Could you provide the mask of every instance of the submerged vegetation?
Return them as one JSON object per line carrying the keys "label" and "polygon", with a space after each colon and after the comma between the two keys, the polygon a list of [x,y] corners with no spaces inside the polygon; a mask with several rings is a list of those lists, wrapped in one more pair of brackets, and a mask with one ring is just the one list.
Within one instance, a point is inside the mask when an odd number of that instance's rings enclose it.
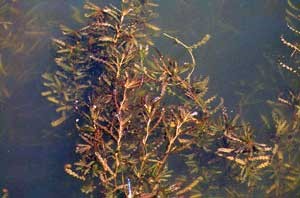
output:
{"label": "submerged vegetation", "polygon": [[3,102],[12,96],[14,91],[32,78],[34,66],[28,64],[28,59],[40,49],[46,45],[49,35],[49,25],[41,25],[41,13],[36,12],[36,7],[34,7],[30,10],[24,10],[20,8],[22,2],[1,0],[0,3],[0,82],[1,80],[0,89],[0,102]]}
{"label": "submerged vegetation", "polygon": [[[292,52],[289,57],[279,59],[280,75],[289,77],[286,83],[290,86],[279,93],[277,100],[264,101],[269,104],[269,115],[264,111],[261,116],[264,127],[257,129],[251,125],[243,114],[244,107],[261,101],[255,101],[257,92],[263,92],[266,87],[259,82],[245,86],[254,87],[254,92],[243,93],[237,114],[233,113],[230,107],[225,107],[223,99],[210,91],[209,78],[195,73],[197,62],[194,53],[211,39],[211,35],[207,34],[194,43],[188,44],[154,24],[154,19],[158,16],[155,10],[158,5],[151,0],[122,0],[118,5],[100,6],[88,1],[84,4],[85,14],[83,19],[81,9],[71,6],[72,18],[82,27],[75,29],[60,25],[62,37],[52,39],[56,49],[55,66],[42,75],[45,90],[40,94],[55,106],[58,117],[50,123],[54,127],[60,126],[68,120],[74,123],[80,138],[76,144],[77,161],[65,164],[64,169],[67,174],[82,182],[81,192],[91,197],[140,197],[144,198],[159,197],[248,197],[264,196],[269,197],[289,197],[300,196],[300,123],[299,60],[300,44],[284,34],[280,39],[283,45]],[[37,7],[25,11],[20,8],[20,1],[16,0],[8,1],[0,0],[0,108],[13,94],[12,81],[21,86],[32,78],[33,67],[28,67],[28,60],[45,47],[50,36],[48,27],[53,27],[53,20],[41,25]],[[300,7],[291,0],[287,0],[286,20],[289,28],[295,39],[299,39],[299,21]],[[179,47],[189,60],[171,58],[172,54],[166,54],[156,46],[157,36],[175,43],[169,47]],[[3,188],[0,197],[8,197],[8,190]],[[218,22],[229,32],[238,32]],[[269,73],[262,69],[263,74]]]}
{"label": "submerged vegetation", "polygon": [[[194,61],[181,66],[175,61],[161,55],[158,49],[151,59],[148,55],[152,42],[145,33],[147,29],[155,31],[160,29],[147,21],[152,14],[148,8],[157,5],[149,2],[130,1],[123,3],[121,9],[112,6],[101,8],[91,3],[87,3],[84,7],[92,12],[86,15],[93,19],[88,25],[79,31],[70,31],[69,37],[78,41],[71,41],[78,46],[72,46],[64,41],[54,40],[59,46],[58,53],[63,55],[57,59],[61,70],[52,75],[48,73],[42,76],[49,81],[46,85],[51,90],[43,93],[50,101],[59,105],[58,109],[66,109],[69,102],[69,107],[73,107],[80,117],[75,120],[83,142],[77,145],[76,150],[81,156],[80,161],[75,163],[75,172],[70,164],[65,165],[65,169],[67,173],[85,182],[82,191],[88,194],[97,190],[97,194],[116,195],[120,193],[129,196],[146,196],[150,197],[185,194],[202,179],[199,175],[195,181],[189,183],[187,178],[173,176],[168,164],[170,157],[174,155],[190,151],[192,147],[197,145],[197,139],[214,132],[208,129],[210,118],[221,105],[211,109],[209,105],[213,102],[215,97],[205,99],[208,79],[191,80],[191,75],[195,65]],[[209,35],[199,42],[191,46],[183,45],[188,51],[193,59],[192,50],[208,41]],[[65,114],[60,118],[51,124],[56,126],[65,120]],[[61,86],[73,86],[68,89]],[[78,65],[76,58],[81,60]],[[84,85],[80,83],[90,83]],[[78,70],[82,72],[77,74]]]}
{"label": "submerged vegetation", "polygon": [[[289,77],[289,90],[283,90],[278,96],[278,101],[269,101],[269,103],[273,109],[271,121],[264,120],[266,127],[271,134],[274,145],[272,161],[270,168],[266,174],[271,181],[265,192],[272,197],[279,197],[300,196],[299,186],[300,188],[300,151],[299,147],[300,139],[300,116],[300,108],[299,104],[300,100],[299,93],[300,89],[299,80],[299,71],[296,67],[299,63],[299,51],[298,43],[291,41],[282,35],[280,39],[285,46],[291,50],[291,53],[289,58],[279,60],[279,65]],[[299,20],[298,16],[300,12],[300,7],[290,0],[288,0],[288,7],[286,10],[287,15],[286,19],[288,28],[294,35],[296,39],[299,39],[300,34],[298,30],[299,24]]]}
{"label": "submerged vegetation", "polygon": [[[223,99],[217,100],[217,96],[208,96],[208,77],[195,77],[193,74],[196,64],[193,51],[202,46],[210,39],[210,35],[205,36],[194,44],[188,45],[177,38],[165,33],[163,35],[174,41],[190,55],[191,61],[187,62],[170,58],[159,51],[151,40],[151,33],[161,30],[149,21],[156,15],[152,10],[157,5],[151,1],[123,0],[120,7],[110,6],[100,7],[88,1],[85,5],[88,12],[85,16],[89,18],[89,23],[77,31],[61,25],[62,33],[67,37],[53,40],[57,47],[57,56],[55,60],[58,66],[57,71],[43,74],[47,90],[41,94],[57,106],[56,111],[62,115],[51,123],[53,127],[60,125],[70,116],[74,117],[81,141],[75,148],[80,157],[79,161],[65,166],[65,172],[83,182],[82,192],[97,195],[137,197],[162,197],[188,195],[196,197],[204,193],[211,194],[227,193],[232,196],[236,193],[232,185],[243,184],[248,194],[257,193],[256,186],[262,179],[265,170],[273,164],[278,145],[273,148],[266,144],[256,142],[253,131],[249,124],[240,120],[238,115],[230,117],[223,105]],[[227,185],[221,189],[224,184],[221,179],[222,175],[229,175]],[[231,168],[226,170],[222,167],[226,164]]]}

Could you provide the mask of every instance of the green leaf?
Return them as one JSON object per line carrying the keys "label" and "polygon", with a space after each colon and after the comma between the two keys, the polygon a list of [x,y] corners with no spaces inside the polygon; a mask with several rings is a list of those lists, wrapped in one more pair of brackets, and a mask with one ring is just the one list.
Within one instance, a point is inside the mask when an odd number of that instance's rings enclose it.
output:
{"label": "green leaf", "polygon": [[65,115],[62,115],[61,117],[56,120],[52,121],[51,124],[52,127],[56,127],[63,123],[67,118]]}

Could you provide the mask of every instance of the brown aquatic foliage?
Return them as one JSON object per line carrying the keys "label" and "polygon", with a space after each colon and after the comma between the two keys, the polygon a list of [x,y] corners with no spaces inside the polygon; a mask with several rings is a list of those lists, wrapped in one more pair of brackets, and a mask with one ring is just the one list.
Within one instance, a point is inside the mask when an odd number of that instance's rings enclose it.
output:
{"label": "brown aquatic foliage", "polygon": [[[286,11],[286,16],[287,26],[290,31],[297,36],[299,36],[300,35],[300,31],[298,30],[299,22],[300,18],[299,17],[300,10],[299,5],[298,5],[292,0],[287,0],[287,4],[288,4]],[[280,39],[282,43],[290,49],[292,50],[289,60],[286,60],[289,62],[294,61],[293,65],[294,64],[298,64],[299,63],[297,59],[300,51],[300,47],[298,42],[296,41],[291,41],[288,39],[283,35],[281,35]],[[279,63],[280,66],[288,71],[297,75],[298,77],[300,74],[298,68],[294,68],[296,67],[287,63],[285,62],[287,61],[280,60]]]}
{"label": "brown aquatic foliage", "polygon": [[[235,164],[241,167],[248,161],[249,163],[253,158],[257,160],[253,165],[257,167],[263,167],[267,165],[261,173],[255,173],[255,169],[251,169],[252,165],[242,173],[249,172],[251,177],[246,178],[249,186],[248,193],[236,187],[237,183],[231,187],[226,187],[226,192],[228,197],[254,197],[263,195],[265,197],[299,197],[300,193],[299,189],[300,185],[300,148],[299,150],[300,137],[299,118],[300,114],[299,75],[299,20],[300,8],[296,1],[291,0],[287,0],[286,17],[288,33],[286,33],[280,37],[283,47],[290,51],[286,57],[280,57],[278,65],[280,68],[279,72],[274,70],[274,63],[271,64],[272,69],[269,73],[264,67],[263,72],[278,82],[270,86],[266,86],[267,82],[261,83],[262,80],[254,86],[258,89],[265,91],[268,89],[278,88],[278,84],[282,86],[278,81],[284,81],[286,88],[279,93],[276,101],[267,101],[271,107],[268,112],[261,116],[265,129],[261,129],[262,138],[269,140],[272,148],[257,143],[253,144],[252,150],[265,150],[267,155],[247,159],[242,155],[250,151],[247,146],[242,147],[243,152],[236,152],[235,144],[246,144],[245,140],[252,136],[252,132],[244,134],[244,138],[235,138],[236,131],[232,137],[224,134],[230,142],[235,145],[224,148],[218,148],[217,154],[232,161],[235,161]],[[243,97],[251,97],[250,93],[244,93]],[[273,79],[268,77],[262,81],[270,81]],[[277,75],[282,78],[274,78]],[[249,101],[253,102],[253,98]],[[234,126],[238,126],[235,122]],[[249,196],[249,189],[251,193]]]}
{"label": "brown aquatic foliage", "polygon": [[[243,182],[247,181],[248,183],[247,185],[250,187],[255,183],[258,178],[258,177],[257,172],[261,169],[268,167],[270,164],[272,153],[271,154],[272,148],[264,144],[258,143],[254,141],[253,135],[253,131],[248,124],[242,124],[241,126],[237,126],[238,115],[230,122],[226,110],[223,109],[223,121],[225,126],[224,131],[224,138],[226,142],[226,147],[222,148],[218,148],[216,154],[229,160],[232,161],[241,168],[241,171],[239,179]],[[250,178],[254,176],[256,178]]]}
{"label": "brown aquatic foliage", "polygon": [[[149,44],[152,44],[142,30],[149,26],[152,30],[154,26],[147,22],[147,17],[152,17],[153,13],[140,5],[130,5],[138,7],[134,10],[128,7],[127,10],[120,10],[113,6],[106,7],[102,9],[91,3],[86,3],[85,7],[90,13],[85,16],[92,20],[88,25],[77,31],[71,29],[65,26],[61,25],[62,33],[69,38],[66,40],[52,39],[58,48],[57,53],[58,57],[54,60],[60,68],[54,73],[46,73],[42,75],[45,80],[44,85],[49,89],[41,94],[51,102],[58,105],[57,112],[63,112],[60,118],[52,122],[52,126],[57,126],[66,120],[67,116],[66,112],[72,109],[74,105],[79,108],[81,100],[92,92],[99,84],[99,75],[104,68],[114,72],[120,72],[120,68],[114,68],[105,62],[110,59],[110,56],[118,55],[118,51],[110,47],[112,45],[126,47],[129,54],[123,54],[124,57],[119,60],[115,60],[121,65],[134,58],[132,55],[136,56],[137,52],[142,52],[138,45],[141,40]],[[128,39],[132,40],[130,45],[124,45]],[[155,6],[150,3],[149,6]]]}
{"label": "brown aquatic foliage", "polygon": [[[114,8],[106,14],[106,9],[96,8],[101,20],[95,25],[95,29],[100,29],[105,24],[103,28],[120,27],[118,31],[107,32],[107,36],[102,36],[97,40],[106,45],[104,54],[94,53],[88,57],[96,64],[102,65],[104,69],[97,79],[97,86],[93,88],[94,93],[90,96],[88,102],[80,102],[87,111],[81,113],[81,117],[77,124],[83,143],[77,145],[76,152],[81,154],[82,159],[75,164],[78,173],[67,171],[77,178],[98,177],[88,182],[93,182],[92,186],[100,183],[106,194],[116,194],[119,190],[128,195],[130,191],[135,196],[146,196],[153,197],[159,195],[175,194],[179,195],[189,191],[192,186],[172,182],[174,178],[170,179],[172,173],[168,169],[168,161],[171,155],[181,153],[194,145],[200,133],[206,133],[209,116],[216,110],[208,106],[213,99],[204,100],[207,89],[207,79],[191,82],[186,73],[194,67],[180,65],[176,62],[159,54],[148,60],[148,45],[138,40],[137,31],[142,24],[138,21],[134,22],[129,19],[135,15],[135,7],[129,7],[122,10]],[[104,18],[111,15],[116,15],[111,21]],[[88,193],[94,188],[86,188],[82,190]],[[131,181],[132,189],[128,189],[128,181]],[[126,15],[131,16],[126,21]],[[146,37],[142,35],[143,41]]]}
{"label": "brown aquatic foliage", "polygon": [[[272,108],[271,119],[269,119],[265,116],[262,117],[266,127],[272,135],[272,141],[274,144],[272,151],[272,157],[270,165],[266,171],[266,180],[268,180],[268,184],[263,187],[267,197],[290,197],[299,196],[300,179],[299,174],[300,176],[300,151],[299,147],[300,139],[300,124],[299,120],[300,112],[299,78],[299,69],[297,66],[299,63],[299,43],[296,41],[292,41],[286,36],[281,36],[280,38],[281,42],[291,50],[290,57],[285,60],[280,59],[279,65],[289,77],[288,76],[289,84],[289,89],[280,93],[277,101],[268,101]],[[288,28],[298,39],[300,33],[298,29],[300,8],[293,0],[287,0],[286,19]]]}
{"label": "brown aquatic foliage", "polygon": [[[148,21],[156,14],[151,9],[157,5],[150,1],[123,0],[120,8],[112,6],[100,7],[88,1],[84,7],[89,11],[85,16],[90,19],[88,25],[78,30],[73,30],[61,25],[62,32],[67,38],[63,40],[53,39],[58,48],[56,62],[58,66],[57,72],[43,74],[48,91],[41,93],[51,102],[57,105],[56,111],[61,113],[61,117],[51,123],[54,127],[62,123],[71,115],[70,110],[75,110],[77,117],[76,124],[82,141],[76,145],[76,151],[80,156],[80,160],[72,165],[67,163],[64,168],[67,174],[84,182],[82,192],[108,196],[147,197],[193,195],[191,191],[202,183],[205,179],[196,166],[198,156],[193,153],[209,153],[215,157],[220,156],[240,167],[242,180],[246,181],[252,175],[256,175],[259,170],[269,165],[271,148],[264,144],[255,142],[251,134],[251,129],[243,123],[241,128],[236,126],[237,118],[230,120],[224,109],[220,117],[217,113],[219,109],[223,109],[223,100],[217,101],[215,96],[208,97],[208,78],[199,77],[193,78],[193,72],[196,65],[193,50],[205,44],[210,39],[209,35],[192,45],[188,45],[176,38],[168,34],[163,34],[185,49],[191,58],[190,62],[181,63],[164,55],[154,47],[148,32],[161,30]],[[184,166],[182,173],[174,173],[174,160]],[[215,148],[215,143],[219,138],[224,138],[224,143],[221,147]],[[189,158],[186,164],[182,161]]]}

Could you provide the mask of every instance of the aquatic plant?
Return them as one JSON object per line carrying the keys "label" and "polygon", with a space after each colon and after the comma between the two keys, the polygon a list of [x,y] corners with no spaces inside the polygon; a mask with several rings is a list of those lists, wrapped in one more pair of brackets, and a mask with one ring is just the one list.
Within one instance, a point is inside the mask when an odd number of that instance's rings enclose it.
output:
{"label": "aquatic plant", "polygon": [[[150,31],[159,31],[160,29],[148,21],[155,15],[151,8],[157,5],[150,1],[131,0],[127,1],[123,0],[120,8],[113,6],[100,7],[90,2],[86,3],[84,7],[89,11],[85,16],[89,18],[89,23],[84,27],[78,30],[73,30],[65,26],[60,27],[66,39],[52,39],[57,46],[57,57],[55,61],[59,67],[56,71],[43,74],[44,84],[48,89],[41,94],[51,102],[57,105],[56,111],[61,113],[61,117],[51,123],[53,127],[57,126],[64,122],[68,116],[76,115],[76,125],[82,141],[76,145],[76,151],[81,159],[73,164],[65,164],[65,172],[78,179],[83,181],[82,193],[111,196],[145,197],[195,195],[199,195],[200,191],[194,190],[206,180],[205,173],[205,165],[198,165],[199,157],[208,154],[212,159],[204,158],[212,161],[217,157],[223,158],[229,162],[231,166],[240,172],[239,180],[247,183],[250,188],[259,175],[259,171],[269,165],[271,148],[265,144],[257,143],[252,136],[252,129],[246,124],[238,122],[238,116],[230,119],[223,105],[223,100],[218,101],[216,96],[208,97],[208,77],[194,77],[193,72],[197,64],[192,51],[205,44],[210,39],[210,35],[205,36],[194,44],[188,45],[179,39],[168,34],[163,34],[183,48],[190,55],[191,61],[182,63],[163,54],[154,46],[148,33]],[[173,161],[184,168],[177,174]],[[216,113],[222,108],[221,115]],[[222,138],[220,145],[215,144]]]}
{"label": "aquatic plant", "polygon": [[[299,19],[298,14],[299,16],[300,10],[299,5],[295,4],[295,2],[291,0],[287,0],[288,5],[286,11],[286,16],[287,26],[290,31],[297,37],[300,33],[298,30],[299,23]],[[299,44],[296,40],[295,42],[288,39],[283,35],[280,38],[281,42],[290,49],[292,50],[290,57],[292,57],[287,60],[289,62],[293,62],[293,60],[295,64],[299,64],[297,55],[300,51],[299,46]],[[293,73],[299,76],[299,72],[297,68],[294,68],[294,66],[287,63],[283,60],[280,59],[279,64],[281,67],[285,69],[291,73]]]}
{"label": "aquatic plant", "polygon": [[[200,191],[196,193],[205,193],[205,195],[210,196],[214,195],[224,196],[224,194],[228,194],[228,196],[232,196],[236,193],[236,189],[239,189],[239,195],[243,197],[242,194],[246,192],[245,197],[249,197],[254,196],[258,189],[256,187],[262,183],[265,169],[270,166],[272,155],[272,147],[261,143],[256,142],[254,132],[249,123],[246,123],[240,120],[239,115],[235,115],[232,119],[228,114],[226,108],[222,108],[222,116],[215,121],[210,123],[210,127],[216,134],[212,137],[206,137],[202,139],[202,147],[206,152],[202,151],[200,155],[197,151],[187,156],[185,162],[192,173],[202,174],[203,179],[202,183],[196,188]],[[226,161],[222,160],[218,157],[224,158]],[[215,156],[211,155],[214,150]]]}
{"label": "aquatic plant", "polygon": [[[49,15],[44,9],[47,4],[45,1],[20,1],[16,0],[10,1],[4,0],[0,0],[0,82],[0,101],[4,101],[17,94],[19,89],[23,89],[25,84],[32,82],[35,79],[40,78],[40,67],[36,66],[43,64],[44,52],[48,51],[48,45],[51,39],[50,38],[53,33],[53,31],[60,22],[59,15]],[[74,14],[74,18],[79,18],[78,14]],[[47,8],[45,9],[49,10],[51,9]]]}
{"label": "aquatic plant", "polygon": [[[185,93],[192,97],[196,97],[191,85],[183,78],[179,74],[184,72],[177,63],[160,56],[154,59],[151,63],[153,68],[146,68],[144,64],[148,51],[148,46],[144,42],[151,44],[145,34],[140,31],[147,27],[154,30],[159,30],[155,26],[145,22],[141,16],[141,9],[137,6],[123,3],[122,11],[114,7],[101,8],[91,3],[87,3],[85,7],[93,12],[87,16],[93,18],[93,22],[79,32],[70,35],[86,42],[74,42],[81,47],[74,46],[74,53],[64,41],[54,40],[60,46],[59,53],[68,53],[72,58],[64,55],[55,60],[65,73],[56,73],[51,80],[49,74],[43,74],[45,78],[53,83],[60,82],[57,78],[65,76],[71,78],[64,85],[73,87],[59,89],[65,94],[63,99],[58,98],[57,101],[70,102],[66,99],[71,98],[71,105],[62,104],[59,109],[67,109],[75,103],[75,108],[81,116],[77,126],[84,143],[78,145],[76,151],[82,155],[82,160],[74,165],[80,173],[76,173],[71,170],[70,165],[65,166],[65,171],[79,179],[85,180],[91,175],[90,181],[99,180],[106,193],[116,194],[119,189],[126,194],[127,178],[132,182],[132,194],[137,195],[147,192],[155,195],[173,190],[163,181],[171,175],[166,166],[169,155],[189,147],[192,143],[191,135],[194,130],[200,130],[195,126],[203,123],[194,117],[199,113],[195,109],[191,112],[187,110],[188,106],[162,105],[168,93],[173,93],[177,89],[191,89]],[[198,92],[206,91],[207,79],[198,82]],[[54,91],[49,93],[59,96],[58,87],[50,86]],[[87,193],[93,190],[93,187],[84,186],[82,190]],[[65,119],[60,119],[51,123],[54,127]],[[83,68],[80,73],[76,73],[76,67]],[[72,62],[67,65],[62,61],[67,59]],[[52,95],[47,98],[54,103]],[[94,72],[91,79],[90,71]],[[84,60],[78,64],[78,59]],[[170,88],[173,83],[174,91]],[[89,83],[85,87],[82,83]],[[188,66],[182,67],[185,71]],[[87,49],[81,46],[86,45]],[[88,95],[87,99],[83,95]],[[181,137],[186,134],[186,138]],[[200,101],[205,105],[204,101]]]}
{"label": "aquatic plant", "polygon": [[273,112],[273,121],[268,124],[273,124],[274,128],[271,129],[275,132],[273,140],[274,144],[273,154],[270,168],[266,171],[267,175],[272,182],[265,190],[266,194],[273,196],[280,197],[287,194],[294,195],[299,194],[298,190],[299,186],[299,172],[300,174],[299,153],[300,151],[298,147],[299,143],[299,122],[295,120],[290,120],[283,114],[282,110],[276,108]]}
{"label": "aquatic plant", "polygon": [[29,9],[22,9],[22,2],[18,1],[12,1],[0,0],[0,23],[1,27],[0,32],[1,37],[0,42],[0,49],[8,51],[14,54],[24,54],[29,55],[37,48],[44,46],[45,42],[49,36],[49,32],[50,20],[46,23],[42,24],[40,19],[42,15],[39,11],[40,3],[35,4]]}
{"label": "aquatic plant", "polygon": [[45,43],[47,43],[49,35],[49,24],[45,24],[41,25],[41,21],[39,21],[40,15],[36,8],[38,5],[33,6],[33,8],[28,10],[24,9],[21,9],[21,2],[17,1],[11,1],[1,0],[0,3],[0,82],[0,101],[3,102],[12,96],[16,90],[22,86],[33,77],[33,66],[28,64],[28,59],[37,53],[37,49],[41,49],[41,47],[45,47]]}
{"label": "aquatic plant", "polygon": [[[298,55],[299,51],[297,42],[289,41],[285,36],[281,36],[280,41],[292,51],[289,59],[279,59],[279,65],[284,71],[286,75],[289,75],[289,88],[279,94],[277,101],[268,101],[268,102],[272,108],[271,118],[269,119],[265,116],[262,117],[264,121],[266,129],[271,135],[273,144],[271,164],[266,171],[265,177],[269,185],[264,186],[265,192],[267,196],[274,197],[299,196],[300,194],[299,190],[300,184],[300,158],[299,160],[300,152],[299,145],[300,141],[299,126],[300,111],[299,82],[299,72],[295,65],[299,64],[299,59]],[[297,36],[299,36],[299,32],[296,23],[300,21],[296,16],[296,12],[299,12],[299,6],[292,1],[288,0],[288,8],[286,9],[287,17],[287,26],[290,31]]]}
{"label": "aquatic plant", "polygon": [[228,122],[228,117],[226,113],[223,113],[226,128],[224,130],[224,136],[226,139],[226,147],[217,149],[217,155],[224,157],[229,160],[234,161],[236,165],[240,166],[241,170],[239,179],[242,182],[248,181],[248,186],[252,186],[252,180],[259,180],[258,178],[257,171],[268,166],[270,162],[271,156],[271,150],[273,149],[265,144],[258,143],[254,140],[253,135],[253,131],[249,125],[249,124],[236,125],[237,119],[238,117],[233,118],[233,120]]}
{"label": "aquatic plant", "polygon": [[[98,84],[93,86],[93,92],[87,102],[81,101],[82,107],[87,111],[80,111],[81,115],[77,123],[83,143],[77,145],[76,151],[81,154],[82,159],[75,164],[77,172],[72,171],[70,165],[66,165],[65,169],[67,173],[83,180],[88,180],[88,185],[81,189],[87,193],[93,190],[93,186],[100,183],[106,195],[115,195],[119,191],[128,195],[130,191],[133,196],[152,196],[172,194],[180,195],[187,192],[200,181],[189,184],[185,181],[170,180],[171,173],[167,165],[170,157],[175,153],[183,152],[192,146],[200,133],[206,133],[206,115],[212,114],[216,109],[209,110],[208,106],[215,98],[204,99],[207,88],[207,79],[199,80],[191,83],[190,78],[194,65],[181,66],[176,62],[168,58],[163,57],[159,52],[152,60],[147,60],[148,46],[137,40],[137,36],[131,32],[139,28],[140,23],[136,20],[126,19],[126,15],[132,12],[131,17],[137,18],[135,7],[126,7],[121,10],[115,8],[106,14],[107,8],[102,9],[92,4],[93,10],[97,10],[97,14],[104,13],[103,21],[96,25],[98,30],[104,22],[108,27],[117,27],[124,28],[117,31],[109,32],[107,36],[101,36],[98,40],[106,45],[102,56],[92,54],[88,57],[97,63],[103,64],[104,68],[97,78]],[[131,190],[126,190],[129,181],[131,181]],[[123,18],[129,23],[123,26]],[[173,103],[166,103],[167,100],[173,100]],[[112,13],[117,16],[111,20]],[[151,29],[158,29],[151,25]]]}
{"label": "aquatic plant", "polygon": [[292,0],[287,0],[286,16],[285,19],[286,19],[288,28],[292,29],[293,30],[291,31],[299,29],[297,28],[299,21],[299,16],[298,18],[299,10],[300,12],[299,6],[296,1]]}
{"label": "aquatic plant", "polygon": [[[63,122],[67,117],[66,112],[72,109],[75,103],[75,108],[79,108],[81,100],[86,100],[86,97],[91,93],[94,88],[98,86],[99,75],[103,69],[105,61],[109,58],[112,49],[106,50],[110,44],[120,44],[117,42],[126,42],[126,40],[132,38],[135,45],[128,51],[128,60],[117,60],[120,61],[128,61],[133,57],[129,57],[129,55],[134,54],[138,49],[132,48],[138,45],[138,39],[142,39],[151,45],[151,40],[147,39],[147,35],[140,31],[146,27],[153,29],[158,29],[153,25],[147,22],[147,18],[152,17],[153,13],[145,8],[142,9],[141,5],[134,10],[126,10],[122,13],[115,7],[107,7],[103,10],[91,3],[87,3],[84,8],[92,12],[85,15],[93,21],[88,25],[78,31],[73,30],[65,26],[61,25],[62,33],[69,38],[65,41],[53,39],[58,49],[57,52],[58,57],[55,60],[60,69],[54,73],[44,73],[43,78],[47,81],[43,84],[49,89],[41,94],[51,102],[58,105],[57,112],[63,112],[60,118],[52,122],[52,126],[56,126]],[[118,53],[117,50],[111,53]],[[149,4],[151,7],[155,4]],[[112,70],[115,68],[107,68]],[[142,49],[139,50],[142,54]]]}

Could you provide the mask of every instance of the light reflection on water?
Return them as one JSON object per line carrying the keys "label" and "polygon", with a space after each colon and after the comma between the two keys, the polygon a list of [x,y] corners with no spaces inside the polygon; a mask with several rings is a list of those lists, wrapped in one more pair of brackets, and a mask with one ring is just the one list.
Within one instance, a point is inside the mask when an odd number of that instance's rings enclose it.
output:
{"label": "light reflection on water", "polygon": [[[63,165],[73,160],[75,156],[73,152],[76,135],[68,136],[66,131],[72,132],[72,121],[63,128],[55,129],[50,128],[50,122],[55,116],[54,110],[40,95],[42,88],[40,75],[54,65],[53,59],[54,55],[50,39],[59,36],[58,25],[62,23],[74,27],[79,27],[72,18],[72,6],[80,8],[82,4],[81,0],[73,1],[50,0],[41,2],[32,0],[21,3],[17,1],[16,9],[20,9],[20,16],[24,12],[27,20],[38,15],[34,26],[24,26],[25,20],[21,20],[15,30],[19,40],[29,49],[38,38],[39,40],[37,47],[29,51],[14,53],[8,49],[0,48],[3,61],[7,66],[8,76],[0,78],[0,88],[7,90],[8,94],[2,94],[1,103],[0,126],[0,187],[7,187],[13,197],[82,197],[79,188],[78,183],[64,173]],[[166,0],[157,2],[162,5],[157,9],[161,17],[156,21],[165,31],[180,38],[190,44],[208,33],[212,35],[212,40],[195,54],[200,67],[197,72],[211,77],[211,91],[225,98],[226,104],[230,109],[236,109],[236,104],[240,98],[234,93],[236,88],[247,89],[237,84],[242,80],[250,83],[256,81],[259,76],[257,65],[271,67],[263,55],[267,50],[269,54],[280,52],[279,37],[285,29],[283,1],[265,1],[257,0],[253,1],[197,0]],[[167,48],[168,52],[182,59],[188,58],[181,49],[175,48]],[[166,39],[157,39],[158,47],[167,50],[163,46],[173,45]],[[272,88],[262,95],[263,99],[273,97],[278,93]],[[252,116],[250,120],[258,119],[255,115],[254,108],[247,113]],[[27,36],[23,34],[24,30],[32,34]],[[111,1],[99,1],[104,4]],[[22,25],[24,29],[18,30]],[[278,68],[274,66],[274,72]],[[34,30],[38,31],[35,35]],[[255,106],[259,108],[260,104]],[[38,32],[44,33],[39,35]]]}

